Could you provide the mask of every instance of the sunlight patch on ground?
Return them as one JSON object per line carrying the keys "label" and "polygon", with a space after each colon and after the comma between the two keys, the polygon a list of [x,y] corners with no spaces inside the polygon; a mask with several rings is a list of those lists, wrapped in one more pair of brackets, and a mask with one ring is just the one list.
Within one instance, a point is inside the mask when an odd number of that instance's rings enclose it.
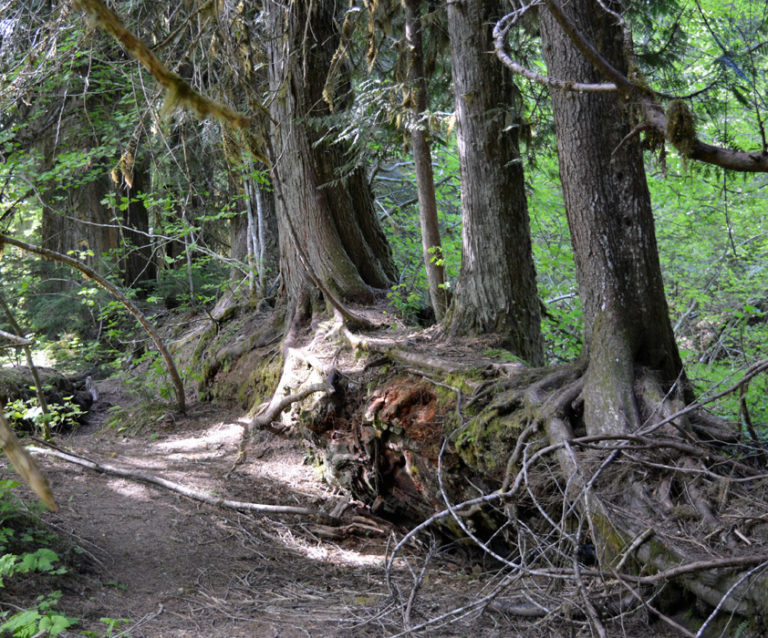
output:
{"label": "sunlight patch on ground", "polygon": [[309,543],[303,538],[295,536],[289,532],[279,534],[282,543],[293,550],[313,560],[338,564],[362,567],[366,566],[379,567],[383,564],[384,558],[379,554],[364,554],[357,551],[344,549],[338,546],[327,544],[318,545]]}
{"label": "sunlight patch on ground", "polygon": [[[293,458],[288,459],[284,458],[279,458],[268,460],[257,459],[253,466],[243,468],[243,472],[256,478],[262,477],[285,483],[294,487],[301,485],[313,484],[316,489],[319,483],[316,478],[311,468],[305,465],[301,465],[300,460]],[[313,489],[312,494],[317,496],[318,490]]]}
{"label": "sunlight patch on ground", "polygon": [[218,449],[225,445],[236,445],[239,441],[244,428],[236,423],[225,423],[221,422],[202,432],[198,432],[184,438],[173,438],[155,443],[155,447],[170,454],[179,453],[205,452]]}
{"label": "sunlight patch on ground", "polygon": [[107,486],[114,491],[119,494],[126,497],[139,500],[150,500],[150,491],[145,485],[132,481],[127,481],[123,479],[116,479],[108,481]]}

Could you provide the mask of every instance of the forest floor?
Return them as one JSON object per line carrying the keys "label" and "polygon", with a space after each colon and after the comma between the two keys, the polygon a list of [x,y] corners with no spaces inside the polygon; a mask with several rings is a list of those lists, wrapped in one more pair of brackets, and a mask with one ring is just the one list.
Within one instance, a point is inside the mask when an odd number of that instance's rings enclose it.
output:
{"label": "forest floor", "polygon": [[[314,521],[307,517],[251,515],[203,504],[162,488],[121,477],[97,473],[51,456],[37,457],[52,485],[60,510],[42,515],[46,524],[69,543],[80,548],[79,557],[55,585],[64,593],[57,609],[81,621],[64,635],[122,636],[163,638],[265,636],[396,636],[405,631],[406,606],[412,629],[477,599],[494,570],[443,549],[432,558],[413,605],[408,605],[409,594],[428,554],[427,546],[410,549],[409,562],[397,560],[389,581],[402,593],[399,602],[392,596],[384,564],[392,533],[403,531],[372,522],[370,531],[332,540],[320,536]],[[303,506],[331,512],[343,498],[320,483],[300,444],[265,432],[252,439],[248,459],[229,476],[241,434],[241,412],[209,404],[192,405],[186,417],[159,419],[153,433],[132,432],[130,421],[116,429],[103,427],[110,406],[127,406],[132,400],[115,380],[99,382],[100,396],[86,425],[56,441],[60,447],[88,459],[159,476],[203,492],[241,501]],[[421,635],[450,636],[479,632],[484,636],[561,635],[548,627],[495,611],[476,609],[450,624],[444,621],[428,623]],[[24,608],[40,591],[5,588],[2,602]],[[110,629],[111,619],[127,619]]]}

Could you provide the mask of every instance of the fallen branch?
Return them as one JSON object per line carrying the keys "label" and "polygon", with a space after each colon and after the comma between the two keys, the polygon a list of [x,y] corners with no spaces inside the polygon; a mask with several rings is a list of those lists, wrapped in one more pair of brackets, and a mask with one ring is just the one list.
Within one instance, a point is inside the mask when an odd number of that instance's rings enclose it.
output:
{"label": "fallen branch", "polygon": [[95,462],[73,454],[52,449],[29,446],[27,450],[33,453],[46,455],[55,457],[100,473],[115,475],[155,485],[180,494],[197,501],[211,505],[233,510],[254,512],[266,514],[288,514],[314,517],[329,525],[339,525],[340,521],[336,518],[320,511],[308,508],[292,506],[263,504],[231,500],[209,495],[177,483],[149,474],[139,471],[108,464]]}
{"label": "fallen branch", "polygon": [[15,334],[0,330],[0,337],[4,338],[12,342],[9,346],[2,346],[5,347],[13,347],[28,346],[33,345],[34,342],[32,340],[26,339]]}

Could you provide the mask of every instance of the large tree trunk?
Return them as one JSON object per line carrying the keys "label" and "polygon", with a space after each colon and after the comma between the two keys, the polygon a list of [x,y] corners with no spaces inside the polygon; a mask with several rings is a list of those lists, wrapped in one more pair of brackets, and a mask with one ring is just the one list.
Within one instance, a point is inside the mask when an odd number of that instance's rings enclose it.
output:
{"label": "large tree trunk", "polygon": [[468,0],[447,5],[452,56],[452,71],[457,118],[458,144],[462,183],[463,241],[462,270],[452,305],[445,323],[448,332],[463,335],[495,333],[500,337],[502,345],[531,364],[543,364],[543,344],[540,328],[540,314],[532,252],[523,169],[518,146],[520,96],[510,73],[489,53],[493,48],[492,33],[493,23],[503,12],[502,2],[495,0]]}
{"label": "large tree trunk", "polygon": [[[641,416],[632,394],[635,372],[640,366],[657,372],[666,391],[678,380],[683,386],[683,371],[668,313],[657,250],[652,211],[642,155],[637,136],[629,136],[632,126],[629,107],[615,94],[588,94],[552,89],[552,98],[564,198],[574,252],[585,323],[585,353],[589,359],[585,389],[585,421],[589,433],[621,433],[638,426]],[[541,11],[541,22],[545,56],[550,76],[577,82],[600,82],[599,74],[581,54],[546,10]],[[603,11],[593,0],[573,0],[566,8],[584,35],[596,45],[610,62],[626,73],[623,35],[614,18]]]}
{"label": "large tree trunk", "polygon": [[[344,149],[342,144],[329,144],[307,120],[328,115],[328,109],[322,97],[322,91],[339,36],[334,11],[342,6],[331,3],[314,3],[303,0],[286,5],[270,0],[265,5],[270,33],[284,35],[270,40],[269,51],[270,88],[275,96],[271,103],[274,153],[273,162],[277,207],[282,275],[290,307],[305,298],[311,283],[318,281],[332,293],[346,300],[370,302],[376,290],[388,288],[396,278],[391,252],[374,213],[372,196],[362,169],[344,170]],[[307,266],[313,271],[308,278]]]}
{"label": "large tree trunk", "polygon": [[[726,480],[721,468],[733,454],[720,448],[738,442],[738,436],[723,426],[714,437],[706,428],[712,421],[702,410],[678,411],[691,397],[668,315],[655,238],[653,217],[639,142],[632,131],[631,108],[616,94],[579,93],[553,88],[552,95],[562,183],[584,311],[586,372],[583,381],[583,419],[579,418],[567,390],[559,415],[551,413],[546,422],[550,443],[562,445],[557,457],[563,475],[569,477],[566,498],[578,498],[601,566],[617,563],[631,541],[649,529],[655,539],[637,544],[636,557],[649,571],[673,570],[701,560],[704,565],[713,558],[739,563],[745,547],[721,534],[741,498],[757,504],[762,495],[728,494],[717,498],[715,486]],[[765,613],[764,576],[749,572],[716,569],[716,559],[702,573],[682,577],[676,582],[710,606],[748,616]],[[572,0],[561,8],[581,32],[615,68],[626,74],[625,43],[615,16],[594,0]],[[540,13],[545,57],[550,77],[591,84],[601,79],[545,8]],[[581,421],[588,435],[608,448],[617,440],[625,440],[615,447],[576,455],[567,447]],[[632,436],[644,439],[645,451],[631,452],[624,447]],[[743,465],[724,472],[753,474],[755,470]],[[742,565],[759,564],[765,557],[748,555]],[[765,533],[755,530],[756,540]]]}

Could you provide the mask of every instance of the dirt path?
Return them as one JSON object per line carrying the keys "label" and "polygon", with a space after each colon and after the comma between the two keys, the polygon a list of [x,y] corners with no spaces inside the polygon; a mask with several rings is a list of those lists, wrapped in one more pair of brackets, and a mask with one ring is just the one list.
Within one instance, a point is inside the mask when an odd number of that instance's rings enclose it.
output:
{"label": "dirt path", "polygon": [[[204,505],[168,491],[139,482],[93,472],[54,458],[41,456],[41,463],[52,484],[61,511],[44,517],[53,528],[85,551],[83,568],[65,581],[60,609],[83,620],[74,635],[85,629],[103,635],[162,638],[284,636],[394,636],[403,630],[402,605],[393,605],[383,567],[388,535],[352,536],[338,542],[321,538],[308,518],[254,516]],[[189,416],[174,423],[159,421],[155,433],[128,437],[114,430],[100,431],[98,422],[59,440],[59,444],[91,460],[135,468],[209,493],[236,500],[321,508],[328,513],[341,500],[318,481],[298,444],[263,433],[252,443],[248,460],[227,479],[241,431],[237,421],[241,414],[207,404],[191,407]],[[470,599],[481,574],[451,561],[436,561],[423,586],[423,594],[411,613],[412,627]],[[471,624],[475,631],[484,625],[483,636],[512,635],[509,625],[487,615]],[[427,635],[466,635],[469,619],[452,626],[433,625]],[[109,404],[123,401],[114,387],[103,385],[99,407],[102,415]],[[403,565],[395,575],[407,597],[411,574]],[[110,635],[100,618],[129,619]],[[421,558],[414,556],[413,566],[418,569]]]}

